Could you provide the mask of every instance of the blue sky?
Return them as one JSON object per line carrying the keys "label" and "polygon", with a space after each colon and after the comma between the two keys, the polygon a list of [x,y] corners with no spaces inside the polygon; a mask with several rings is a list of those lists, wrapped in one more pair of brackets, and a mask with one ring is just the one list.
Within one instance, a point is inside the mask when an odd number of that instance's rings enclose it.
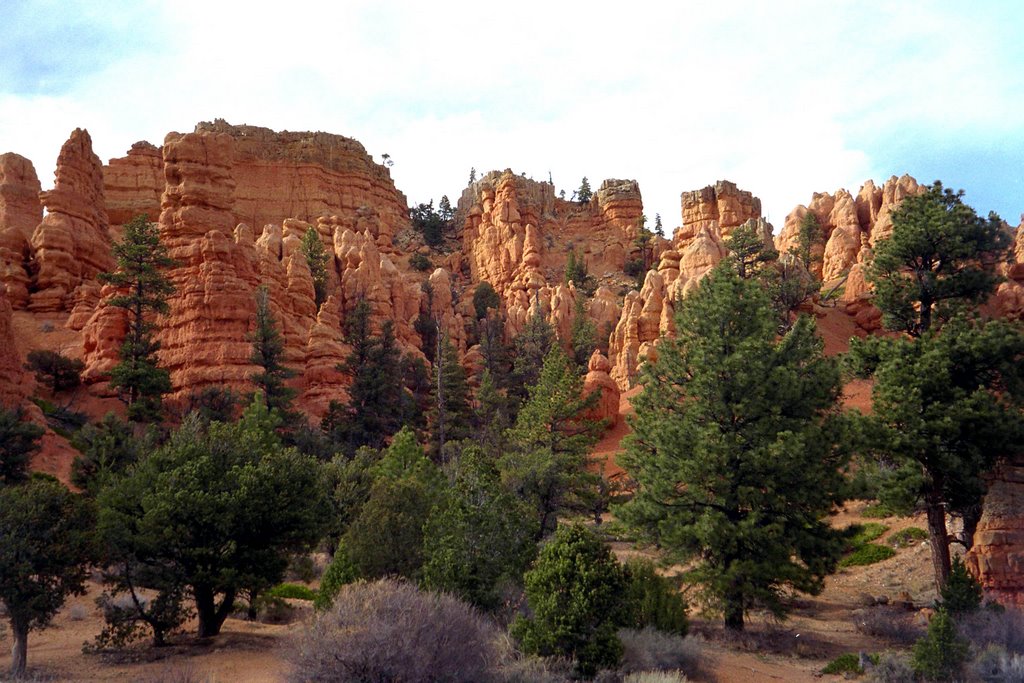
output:
{"label": "blue sky", "polygon": [[76,125],[89,128],[101,159],[120,156],[138,139],[161,143],[164,134],[214,117],[278,129],[330,131],[358,138],[375,158],[391,154],[396,185],[414,202],[460,194],[472,166],[480,172],[508,167],[572,192],[585,174],[594,185],[607,177],[638,179],[649,218],[660,212],[668,228],[679,224],[679,193],[727,178],[760,197],[777,230],[792,207],[809,201],[813,191],[857,190],[863,181],[910,173],[925,183],[937,179],[967,191],[967,200],[982,214],[994,209],[1015,226],[1024,204],[1024,2],[820,2],[520,2],[506,4],[291,0],[261,11],[260,5],[193,0],[134,2],[5,0],[0,28],[0,152],[15,151],[33,159],[45,189],[50,186],[58,148]]}

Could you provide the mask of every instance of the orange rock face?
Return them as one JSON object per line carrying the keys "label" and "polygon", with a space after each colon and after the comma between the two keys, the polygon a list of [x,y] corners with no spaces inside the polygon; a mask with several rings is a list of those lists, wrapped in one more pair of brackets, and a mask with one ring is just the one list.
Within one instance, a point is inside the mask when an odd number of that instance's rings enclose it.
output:
{"label": "orange rock face", "polygon": [[595,420],[606,420],[609,428],[614,426],[618,416],[620,393],[618,386],[609,374],[611,365],[607,358],[595,349],[588,363],[588,372],[584,381],[583,393],[586,397],[593,393],[597,393],[599,397],[589,417]]}
{"label": "orange rock face", "polygon": [[102,165],[92,150],[92,142],[87,130],[76,129],[62,148],[57,162],[55,188],[40,195],[47,213],[32,235],[31,244],[38,270],[29,308],[35,311],[56,311],[72,307],[75,288],[95,278],[98,273],[110,270],[114,266],[104,196]]}
{"label": "orange rock face", "polygon": [[674,237],[674,242],[686,241],[703,228],[710,229],[713,223],[717,225],[721,237],[728,237],[734,229],[749,220],[761,218],[761,201],[749,192],[738,189],[734,183],[723,180],[702,189],[681,193],[682,225]]}
{"label": "orange rock face", "polygon": [[1005,604],[1024,607],[1024,463],[1003,466],[998,472],[985,497],[983,514],[975,534],[973,547],[966,556],[967,565],[983,585],[987,596],[994,598]]}
{"label": "orange rock face", "polygon": [[153,223],[159,219],[164,185],[163,161],[161,149],[145,141],[134,143],[125,157],[111,159],[108,165],[103,167],[104,190],[107,212],[110,223],[114,225],[123,225],[139,214],[144,215]]}
{"label": "orange rock face", "polygon": [[313,224],[322,216],[339,216],[343,219],[354,218],[361,207],[373,207],[379,217],[378,247],[389,252],[392,236],[409,223],[405,197],[395,187],[386,166],[374,163],[361,144],[354,139],[326,133],[280,132],[253,126],[233,126],[222,120],[197,124],[195,133],[221,133],[231,136],[235,143],[233,174],[235,184],[234,223],[245,222],[259,232],[268,223],[279,224],[287,218],[294,218]]}
{"label": "orange rock face", "polygon": [[17,348],[13,326],[13,309],[6,295],[5,287],[0,283],[0,407],[12,407],[20,404],[26,397],[21,358]]}
{"label": "orange rock face", "polygon": [[41,186],[31,161],[14,153],[0,154],[0,283],[6,285],[8,299],[15,308],[23,308],[27,305],[29,296],[29,278],[27,266],[31,256],[30,237],[44,216],[39,197]]}

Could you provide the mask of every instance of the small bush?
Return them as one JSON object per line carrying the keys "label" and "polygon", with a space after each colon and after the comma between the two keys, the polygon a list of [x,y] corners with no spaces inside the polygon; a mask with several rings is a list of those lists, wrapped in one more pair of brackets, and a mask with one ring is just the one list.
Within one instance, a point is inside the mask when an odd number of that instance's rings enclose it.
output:
{"label": "small bush", "polygon": [[923,630],[914,623],[912,615],[901,609],[877,607],[862,611],[855,616],[854,625],[858,632],[874,637],[883,638],[894,644],[906,646],[911,644],[923,636]]}
{"label": "small bush", "polygon": [[82,621],[86,619],[88,615],[88,610],[82,605],[77,605],[77,604],[70,607],[69,612],[69,617],[71,621]]}
{"label": "small bush", "polygon": [[424,254],[416,252],[409,257],[409,265],[414,269],[421,272],[424,272],[432,268],[433,265],[429,257]]}
{"label": "small bush", "polygon": [[315,599],[316,595],[315,591],[303,585],[291,583],[282,583],[270,589],[263,594],[269,598],[293,599],[311,601]]}
{"label": "small bush", "polygon": [[844,653],[831,661],[822,669],[822,673],[828,675],[836,675],[850,673],[859,675],[864,672],[860,664],[860,658],[858,654],[854,653]]}
{"label": "small bush", "polygon": [[892,506],[882,503],[876,503],[865,507],[861,514],[862,517],[872,519],[885,518],[897,516],[897,512]]}
{"label": "small bush", "polygon": [[872,543],[865,543],[841,559],[839,563],[840,567],[864,566],[869,565],[883,561],[892,557],[896,554],[893,548]]}
{"label": "small bush", "polygon": [[912,667],[927,680],[944,681],[952,680],[962,672],[963,666],[968,661],[969,649],[969,642],[959,635],[956,625],[950,615],[944,610],[939,609],[932,618],[929,624],[927,634],[913,646]]}
{"label": "small bush", "polygon": [[648,560],[636,559],[626,564],[626,615],[623,625],[632,628],[642,628],[649,626],[665,632],[685,636],[688,630],[687,607],[686,603],[671,581],[657,573],[653,563]]}
{"label": "small bush", "polygon": [[688,680],[682,672],[674,671],[643,671],[629,674],[622,679],[623,683],[688,683]]}
{"label": "small bush", "polygon": [[968,571],[961,558],[957,557],[953,561],[950,576],[940,592],[942,606],[950,615],[957,616],[976,611],[981,605],[983,594],[981,585]]}
{"label": "small bush", "polygon": [[986,683],[1013,683],[1024,681],[1024,655],[1008,653],[1004,648],[996,645],[990,645],[980,653],[970,668],[976,677]]}
{"label": "small bush", "polygon": [[1014,609],[994,609],[986,608],[962,617],[960,623],[962,631],[972,643],[976,650],[981,650],[990,645],[997,645],[1012,654],[1024,654],[1024,612]]}
{"label": "small bush", "polygon": [[918,527],[908,527],[892,534],[889,539],[889,543],[895,547],[907,547],[928,539],[928,532]]}
{"label": "small bush", "polygon": [[626,275],[633,277],[637,277],[644,273],[644,263],[642,259],[633,259],[628,261],[624,265],[624,271]]}
{"label": "small bush", "polygon": [[449,595],[422,592],[410,583],[387,579],[371,583],[362,582],[342,587],[331,609],[319,615],[316,621],[299,639],[291,654],[293,669],[289,680],[304,683],[314,681],[401,681],[405,683],[425,683],[432,681],[475,683],[495,678],[489,664],[496,660],[498,630],[471,607]]}
{"label": "small bush", "polygon": [[866,543],[877,540],[890,528],[883,524],[875,522],[868,522],[870,523],[852,525],[845,530],[845,533],[849,534],[848,547],[849,550],[855,550],[860,546]]}
{"label": "small bush", "polygon": [[69,358],[58,352],[47,350],[34,350],[28,353],[25,368],[34,372],[37,381],[49,387],[53,393],[75,388],[81,384],[81,374],[85,367],[82,360]]}
{"label": "small bush", "polygon": [[868,680],[874,683],[916,683],[918,676],[905,658],[894,654],[885,654],[880,657],[878,662],[871,672]]}
{"label": "small bush", "polygon": [[621,672],[628,673],[656,670],[679,670],[695,677],[702,669],[702,655],[699,642],[691,638],[685,638],[648,627],[641,630],[623,629],[617,633],[623,646],[623,656],[620,667]]}
{"label": "small bush", "polygon": [[354,582],[360,577],[357,569],[349,557],[343,540],[336,549],[335,553],[322,578],[319,589],[314,600],[314,608],[319,611],[323,611],[331,607],[335,597],[343,586]]}
{"label": "small bush", "polygon": [[210,676],[201,674],[198,670],[193,662],[186,662],[182,663],[169,665],[154,678],[149,680],[153,683],[213,683],[214,679]]}

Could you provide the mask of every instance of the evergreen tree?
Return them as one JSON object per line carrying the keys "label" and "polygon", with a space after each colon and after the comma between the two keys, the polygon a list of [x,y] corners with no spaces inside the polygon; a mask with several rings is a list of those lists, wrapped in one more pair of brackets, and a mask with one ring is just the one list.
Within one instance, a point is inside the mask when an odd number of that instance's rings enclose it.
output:
{"label": "evergreen tree", "polygon": [[443,195],[439,203],[439,214],[441,219],[449,229],[451,227],[455,217],[455,212],[451,205],[447,195]]}
{"label": "evergreen tree", "polygon": [[645,389],[635,400],[634,430],[621,463],[639,485],[633,500],[618,509],[619,517],[661,546],[673,560],[694,560],[688,579],[702,585],[709,603],[723,608],[727,628],[742,630],[746,610],[759,605],[781,615],[786,610],[783,594],[790,589],[814,594],[822,589],[824,576],[836,567],[843,540],[824,518],[839,501],[849,435],[836,407],[841,387],[837,366],[824,356],[811,319],[803,318],[780,340],[767,296],[755,282],[741,279],[733,268],[723,263],[707,276],[677,311],[678,338],[662,340],[656,361],[646,364],[640,380]]}
{"label": "evergreen tree", "polygon": [[757,277],[766,269],[768,264],[777,260],[778,254],[776,250],[765,243],[757,231],[756,225],[753,221],[749,221],[740,226],[736,227],[725,243],[737,273],[741,278],[746,279]]}
{"label": "evergreen tree", "polygon": [[302,252],[305,257],[311,273],[313,282],[316,308],[318,309],[327,297],[328,277],[328,271],[327,266],[330,258],[324,246],[319,233],[314,227],[310,227],[303,235],[301,245]]}
{"label": "evergreen tree", "polygon": [[81,373],[85,367],[84,362],[79,359],[69,358],[58,352],[47,350],[34,350],[28,353],[25,369],[33,371],[38,382],[48,387],[53,394],[75,388],[81,384]]}
{"label": "evergreen tree", "polygon": [[590,202],[593,193],[587,177],[583,177],[581,184],[576,193],[577,200],[581,206]]}
{"label": "evergreen tree", "polygon": [[471,170],[469,176],[469,184],[471,185],[476,182],[477,177],[477,173],[475,167],[471,167]]}
{"label": "evergreen tree", "polygon": [[508,398],[497,386],[490,371],[485,367],[481,376],[480,385],[477,391],[474,425],[476,429],[477,441],[486,452],[494,457],[505,451],[505,432],[511,424],[511,409]]}
{"label": "evergreen tree", "polygon": [[646,273],[653,266],[654,250],[654,234],[646,226],[647,218],[645,215],[641,215],[637,222],[637,234],[634,240],[634,246],[638,252],[638,258],[642,273]]}
{"label": "evergreen tree", "polygon": [[153,315],[168,313],[167,298],[175,288],[162,272],[176,263],[168,255],[166,247],[160,242],[158,225],[149,222],[142,214],[125,224],[123,240],[112,248],[117,265],[117,272],[99,274],[98,279],[102,282],[113,285],[123,292],[111,298],[109,305],[127,310],[127,334],[120,351],[120,362],[111,371],[110,385],[119,390],[121,397],[128,405],[128,415],[134,421],[152,421],[158,419],[161,408],[161,396],[171,390],[168,370],[159,367],[156,355],[160,345],[153,335],[155,326],[151,319]]}
{"label": "evergreen tree", "polygon": [[623,610],[626,579],[623,569],[609,549],[591,532],[579,525],[559,529],[552,541],[543,547],[534,566],[525,576],[526,596],[533,614],[532,618],[517,617],[510,630],[526,652],[548,656],[559,655],[576,660],[576,674],[589,679],[601,668],[613,669],[622,656],[623,648],[616,633]]}
{"label": "evergreen tree", "polygon": [[570,344],[572,348],[573,360],[582,373],[586,373],[590,357],[595,349],[597,332],[595,323],[588,318],[586,305],[587,300],[582,294],[578,292],[574,305],[574,316],[570,331]]}
{"label": "evergreen tree", "polygon": [[964,665],[970,658],[970,643],[959,634],[955,621],[947,611],[940,609],[931,618],[926,636],[917,641],[913,647],[912,664],[915,671],[928,681],[948,681],[959,680]]}
{"label": "evergreen tree", "polygon": [[545,359],[555,344],[555,333],[537,302],[534,306],[521,332],[513,341],[513,361],[512,374],[514,378],[510,387],[510,393],[520,402],[526,396],[528,389],[536,383]]}
{"label": "evergreen tree", "polygon": [[656,213],[654,233],[660,238],[664,238],[665,236],[664,229],[660,213]]}
{"label": "evergreen tree", "polygon": [[25,674],[27,659],[27,643],[30,630],[45,628],[62,606],[67,596],[84,594],[90,566],[96,556],[93,543],[94,511],[83,498],[71,493],[61,484],[50,478],[35,478],[21,485],[0,487],[0,601],[4,606],[13,637],[11,676],[16,680]]}
{"label": "evergreen tree", "polygon": [[39,440],[46,430],[26,420],[22,408],[7,409],[0,406],[0,486],[16,484],[25,481],[28,477],[28,468],[30,457],[40,449]]}
{"label": "evergreen tree", "polygon": [[433,433],[432,450],[439,461],[444,458],[444,447],[447,442],[468,438],[471,433],[472,411],[469,400],[469,390],[466,380],[466,373],[460,362],[458,353],[454,347],[446,338],[439,342],[433,368],[433,399],[430,417]]}
{"label": "evergreen tree", "polygon": [[473,299],[473,305],[477,320],[481,320],[487,317],[489,308],[497,312],[500,308],[501,302],[497,293],[489,282],[485,281],[481,281],[474,290]]}
{"label": "evergreen tree", "polygon": [[960,316],[949,321],[940,333],[932,330],[915,340],[904,338],[874,338],[851,342],[850,367],[858,376],[874,375],[869,451],[885,464],[881,498],[896,507],[906,509],[922,502],[926,512],[937,589],[945,584],[951,569],[946,513],[959,514],[964,518],[964,545],[970,547],[986,485],[984,477],[999,457],[1010,457],[1021,452],[1024,423],[1019,407],[1024,379],[1020,363],[1024,356],[1024,333],[1019,324],[996,320],[984,324]]}
{"label": "evergreen tree", "polygon": [[160,596],[179,596],[185,587],[194,599],[200,637],[216,636],[233,607],[238,591],[272,585],[282,580],[290,555],[307,551],[320,537],[326,512],[318,463],[292,449],[284,449],[275,431],[280,421],[275,411],[268,411],[259,393],[237,423],[203,425],[195,418],[186,420],[167,443],[101,492],[99,530],[108,552],[108,562],[122,569],[107,576],[116,589],[129,591],[136,599],[139,586],[156,590]]}
{"label": "evergreen tree", "polygon": [[499,606],[501,581],[518,582],[533,557],[535,530],[530,527],[532,520],[529,509],[501,486],[499,475],[491,459],[478,447],[471,446],[463,451],[456,464],[454,485],[446,500],[432,511],[424,526],[424,586],[432,590],[450,592],[481,608],[492,609]]}
{"label": "evergreen tree", "polygon": [[396,432],[401,425],[405,393],[402,384],[401,355],[395,343],[392,321],[385,321],[379,335],[372,335],[369,305],[362,300],[346,318],[346,337],[353,350],[344,363],[338,366],[338,370],[351,376],[348,404],[334,406],[334,413],[326,427],[335,442],[343,447],[346,453],[353,454],[360,446],[382,449],[387,438]]}
{"label": "evergreen tree", "polygon": [[413,228],[422,234],[427,245],[434,247],[440,246],[444,239],[445,222],[435,209],[432,200],[428,204],[421,203],[410,209],[410,218]]}
{"label": "evergreen tree", "polygon": [[908,197],[892,212],[892,232],[889,238],[876,242],[873,260],[867,274],[875,289],[875,304],[883,311],[883,322],[889,329],[903,331],[917,338],[932,328],[934,316],[941,322],[947,320],[962,304],[982,302],[992,291],[999,279],[993,265],[1006,259],[1010,238],[997,215],[990,212],[988,219],[981,219],[973,209],[962,201],[963,191],[953,192],[937,181],[922,194]]}
{"label": "evergreen tree", "polygon": [[797,245],[789,250],[797,258],[805,270],[811,272],[812,263],[815,259],[815,246],[822,243],[822,233],[818,219],[814,213],[808,211],[800,221],[797,237]]}
{"label": "evergreen tree", "polygon": [[256,308],[254,328],[247,338],[252,344],[251,362],[263,369],[249,378],[262,394],[269,409],[278,410],[285,419],[292,422],[296,416],[291,412],[291,403],[296,394],[295,390],[285,385],[285,381],[293,377],[298,373],[283,365],[284,342],[270,307],[269,292],[266,286],[260,286],[256,291]]}
{"label": "evergreen tree", "polygon": [[559,515],[566,511],[586,509],[596,490],[597,476],[585,468],[590,449],[597,440],[604,425],[581,418],[593,405],[598,396],[582,397],[582,378],[561,349],[556,344],[546,357],[536,384],[530,388],[529,399],[519,412],[515,423],[506,436],[509,446],[498,462],[504,483],[520,498],[531,504],[535,511],[539,537],[554,530]]}
{"label": "evergreen tree", "polygon": [[114,413],[108,413],[100,422],[87,425],[73,436],[71,443],[81,454],[72,461],[71,482],[92,497],[114,477],[123,474],[155,445],[156,434],[151,430],[141,437],[136,437],[132,425],[119,419]]}

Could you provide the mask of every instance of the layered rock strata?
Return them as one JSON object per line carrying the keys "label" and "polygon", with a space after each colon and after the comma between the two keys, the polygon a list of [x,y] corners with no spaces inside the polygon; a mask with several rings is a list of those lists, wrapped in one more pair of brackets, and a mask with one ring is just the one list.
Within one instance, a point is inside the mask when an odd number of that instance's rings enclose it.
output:
{"label": "layered rock strata", "polygon": [[973,548],[967,553],[966,561],[969,568],[985,589],[986,595],[1008,605],[1024,607],[1024,462],[1003,465],[997,472],[985,497],[983,513],[975,534]]}
{"label": "layered rock strata", "polygon": [[123,225],[138,215],[144,215],[152,222],[158,221],[161,209],[161,199],[165,184],[162,152],[160,148],[144,140],[133,144],[124,157],[111,159],[103,169],[104,192],[109,220],[112,225]]}
{"label": "layered rock strata", "polygon": [[24,308],[28,303],[30,281],[28,267],[31,257],[31,234],[43,219],[43,210],[39,197],[41,186],[31,161],[17,154],[5,153],[0,156],[0,283],[6,286],[8,301],[16,308]]}
{"label": "layered rock strata", "polygon": [[40,195],[47,212],[31,236],[31,246],[37,271],[29,308],[34,311],[57,311],[71,308],[76,287],[93,280],[98,273],[111,270],[114,264],[105,206],[102,165],[92,149],[92,142],[87,130],[76,129],[62,148],[57,163],[54,188]]}

